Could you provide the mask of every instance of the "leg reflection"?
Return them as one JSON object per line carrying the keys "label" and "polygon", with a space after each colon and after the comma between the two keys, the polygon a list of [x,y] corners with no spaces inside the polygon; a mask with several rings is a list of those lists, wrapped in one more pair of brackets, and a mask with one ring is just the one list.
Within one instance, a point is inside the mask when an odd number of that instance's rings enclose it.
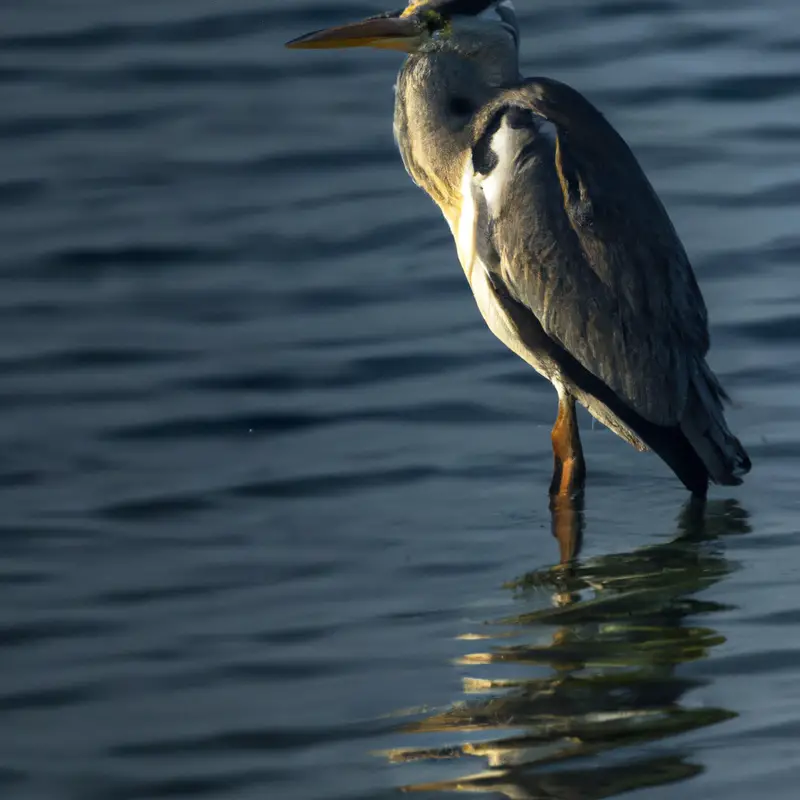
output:
{"label": "leg reflection", "polygon": [[560,495],[555,495],[550,498],[551,530],[559,545],[560,564],[567,564],[578,556],[582,545],[584,524],[584,498],[582,493],[575,497]]}

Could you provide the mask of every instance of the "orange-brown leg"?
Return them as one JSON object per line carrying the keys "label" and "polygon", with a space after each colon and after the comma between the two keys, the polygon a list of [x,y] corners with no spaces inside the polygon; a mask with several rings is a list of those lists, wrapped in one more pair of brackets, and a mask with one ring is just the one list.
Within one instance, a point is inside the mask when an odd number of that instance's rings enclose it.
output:
{"label": "orange-brown leg", "polygon": [[554,471],[549,494],[570,497],[575,496],[583,490],[586,472],[584,460],[577,422],[574,398],[560,390],[558,415],[551,434],[554,456]]}

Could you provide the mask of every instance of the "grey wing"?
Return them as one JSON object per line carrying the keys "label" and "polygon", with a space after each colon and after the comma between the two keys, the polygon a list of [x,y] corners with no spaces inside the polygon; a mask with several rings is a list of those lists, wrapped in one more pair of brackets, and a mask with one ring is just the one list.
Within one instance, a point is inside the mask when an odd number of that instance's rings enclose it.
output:
{"label": "grey wing", "polygon": [[709,347],[706,307],[684,250],[666,212],[627,145],[598,111],[576,91],[554,81],[537,79],[504,93],[484,109],[476,125],[473,153],[473,191],[481,193],[487,216],[487,234],[497,257],[489,260],[492,276],[514,300],[534,313],[546,334],[646,420],[662,426],[679,423],[686,403],[690,374]]}

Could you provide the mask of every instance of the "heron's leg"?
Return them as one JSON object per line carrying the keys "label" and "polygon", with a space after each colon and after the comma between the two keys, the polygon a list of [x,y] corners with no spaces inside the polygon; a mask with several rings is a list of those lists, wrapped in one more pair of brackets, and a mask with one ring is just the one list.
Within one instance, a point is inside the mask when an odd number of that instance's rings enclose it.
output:
{"label": "heron's leg", "polygon": [[550,495],[572,496],[583,490],[586,471],[577,422],[574,398],[563,390],[559,390],[559,406],[558,415],[551,434],[554,456],[554,473],[550,488]]}

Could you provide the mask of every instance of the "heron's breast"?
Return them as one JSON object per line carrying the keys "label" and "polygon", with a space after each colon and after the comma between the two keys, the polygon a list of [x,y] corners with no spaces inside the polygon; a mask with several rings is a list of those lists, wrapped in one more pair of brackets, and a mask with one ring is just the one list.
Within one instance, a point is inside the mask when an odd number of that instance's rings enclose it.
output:
{"label": "heron's breast", "polygon": [[468,159],[464,169],[457,213],[451,216],[445,215],[454,238],[459,259],[481,315],[491,332],[511,350],[548,379],[553,371],[549,362],[526,337],[494,288],[491,275],[499,272],[499,256],[490,243],[490,237],[487,228],[491,212],[480,185],[476,184],[471,159]]}

